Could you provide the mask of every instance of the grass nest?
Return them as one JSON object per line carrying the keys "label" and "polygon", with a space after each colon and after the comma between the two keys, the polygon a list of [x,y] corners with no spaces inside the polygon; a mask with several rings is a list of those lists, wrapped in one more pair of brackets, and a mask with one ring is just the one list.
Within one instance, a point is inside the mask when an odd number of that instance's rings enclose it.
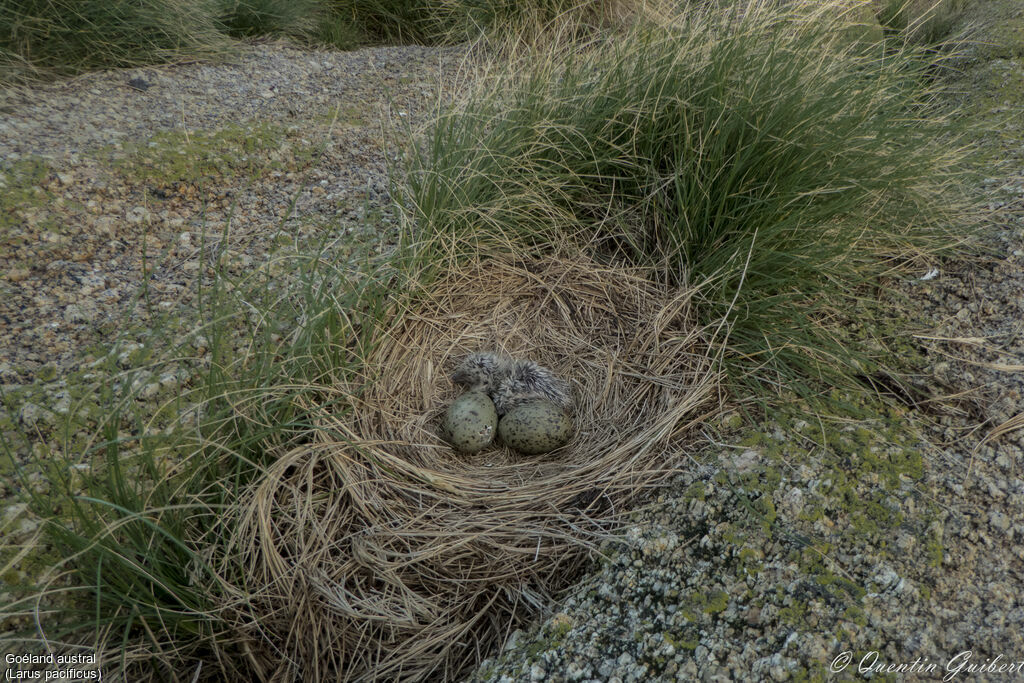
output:
{"label": "grass nest", "polygon": [[[636,496],[662,483],[679,464],[694,427],[716,410],[716,376],[705,331],[695,326],[691,290],[661,287],[646,270],[600,265],[578,255],[523,261],[491,259],[453,268],[391,310],[359,380],[325,393],[347,395],[347,408],[322,419],[311,441],[282,454],[240,499],[237,545],[251,571],[249,618],[239,623],[252,666],[263,680],[452,680],[476,663],[577,575],[586,557],[612,531]],[[541,362],[569,381],[573,389],[575,436],[567,446],[543,456],[520,456],[497,443],[470,457],[455,452],[438,434],[445,409],[461,391],[448,379],[452,368],[468,351],[491,349]]]}

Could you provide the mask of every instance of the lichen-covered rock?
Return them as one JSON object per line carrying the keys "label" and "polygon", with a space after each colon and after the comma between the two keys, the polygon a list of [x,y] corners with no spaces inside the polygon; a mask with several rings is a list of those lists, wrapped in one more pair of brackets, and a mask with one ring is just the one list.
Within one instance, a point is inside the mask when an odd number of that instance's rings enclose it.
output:
{"label": "lichen-covered rock", "polygon": [[475,453],[492,443],[498,423],[497,413],[491,399],[481,391],[470,391],[457,398],[449,407],[445,417],[443,432],[445,439],[458,450],[465,453]]}
{"label": "lichen-covered rock", "polygon": [[501,439],[510,448],[524,454],[539,454],[549,452],[566,444],[572,436],[573,430],[572,422],[567,412],[553,402],[541,399],[536,399],[515,407],[502,417],[498,425],[498,432]]}

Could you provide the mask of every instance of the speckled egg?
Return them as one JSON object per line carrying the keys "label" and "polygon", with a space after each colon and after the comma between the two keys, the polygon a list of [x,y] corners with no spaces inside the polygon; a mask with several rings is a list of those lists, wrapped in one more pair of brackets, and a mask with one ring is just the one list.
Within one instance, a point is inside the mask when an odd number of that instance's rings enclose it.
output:
{"label": "speckled egg", "polygon": [[503,416],[498,425],[498,433],[502,441],[511,448],[521,453],[530,455],[545,453],[565,445],[572,436],[573,426],[569,415],[560,407],[548,400],[538,399],[516,406]]}
{"label": "speckled egg", "polygon": [[443,429],[444,437],[458,450],[465,453],[474,453],[484,448],[493,441],[498,422],[497,414],[492,400],[483,391],[470,391],[457,398],[449,407],[446,414]]}

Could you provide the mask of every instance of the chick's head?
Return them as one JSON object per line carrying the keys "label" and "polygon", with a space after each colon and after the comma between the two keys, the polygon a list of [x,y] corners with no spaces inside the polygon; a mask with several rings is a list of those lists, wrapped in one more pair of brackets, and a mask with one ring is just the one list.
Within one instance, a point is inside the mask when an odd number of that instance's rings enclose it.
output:
{"label": "chick's head", "polygon": [[508,361],[495,353],[489,352],[475,352],[467,355],[457,367],[451,378],[454,383],[465,385],[473,389],[489,393],[496,389],[508,373]]}

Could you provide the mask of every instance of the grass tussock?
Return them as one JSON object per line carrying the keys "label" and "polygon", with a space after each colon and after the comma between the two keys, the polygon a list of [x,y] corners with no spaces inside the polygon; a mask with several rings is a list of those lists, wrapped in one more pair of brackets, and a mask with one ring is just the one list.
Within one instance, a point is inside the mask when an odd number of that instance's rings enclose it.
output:
{"label": "grass tussock", "polygon": [[553,28],[570,24],[575,26],[577,36],[620,22],[639,4],[633,0],[504,0],[496,1],[464,0],[327,0],[327,27],[344,24],[354,28],[368,43],[410,43],[446,45],[482,39],[490,43],[499,42],[511,35],[523,38],[540,35]]}
{"label": "grass tussock", "polygon": [[180,60],[208,57],[224,52],[229,46],[216,24],[217,0],[184,0],[172,2],[165,0],[20,0],[0,4],[0,81],[17,80],[31,77],[64,76],[100,68],[136,66]]}
{"label": "grass tussock", "polygon": [[578,44],[602,32],[619,28],[647,4],[641,0],[533,0],[526,2],[519,0],[449,0],[441,5],[448,8],[449,15],[458,19],[455,25],[460,30],[445,37],[447,42],[483,37],[490,45],[499,45],[510,40],[534,46],[543,42],[568,41],[562,44]]}
{"label": "grass tussock", "polygon": [[218,19],[227,34],[238,37],[272,35],[306,38],[313,36],[323,13],[322,0],[222,0],[223,5]]}
{"label": "grass tussock", "polygon": [[328,10],[336,23],[345,23],[355,28],[367,43],[414,43],[431,44],[443,42],[443,37],[456,28],[456,19],[440,7],[441,3],[430,0],[327,0]]}
{"label": "grass tussock", "polygon": [[728,317],[735,373],[781,381],[810,376],[841,380],[855,359],[833,325],[842,302],[910,258],[936,253],[954,242],[947,229],[963,209],[959,187],[963,152],[946,122],[930,109],[927,67],[934,59],[906,45],[865,44],[848,36],[849,16],[835,3],[795,3],[784,8],[755,4],[656,16],[616,40],[567,49],[556,44],[544,55],[490,80],[463,106],[442,116],[426,141],[411,152],[406,193],[399,198],[411,227],[409,244],[424,244],[423,257],[436,262],[438,244],[450,255],[500,254],[513,244],[539,256],[565,240],[593,246],[596,257],[652,266],[674,285],[703,284],[702,323]]}

